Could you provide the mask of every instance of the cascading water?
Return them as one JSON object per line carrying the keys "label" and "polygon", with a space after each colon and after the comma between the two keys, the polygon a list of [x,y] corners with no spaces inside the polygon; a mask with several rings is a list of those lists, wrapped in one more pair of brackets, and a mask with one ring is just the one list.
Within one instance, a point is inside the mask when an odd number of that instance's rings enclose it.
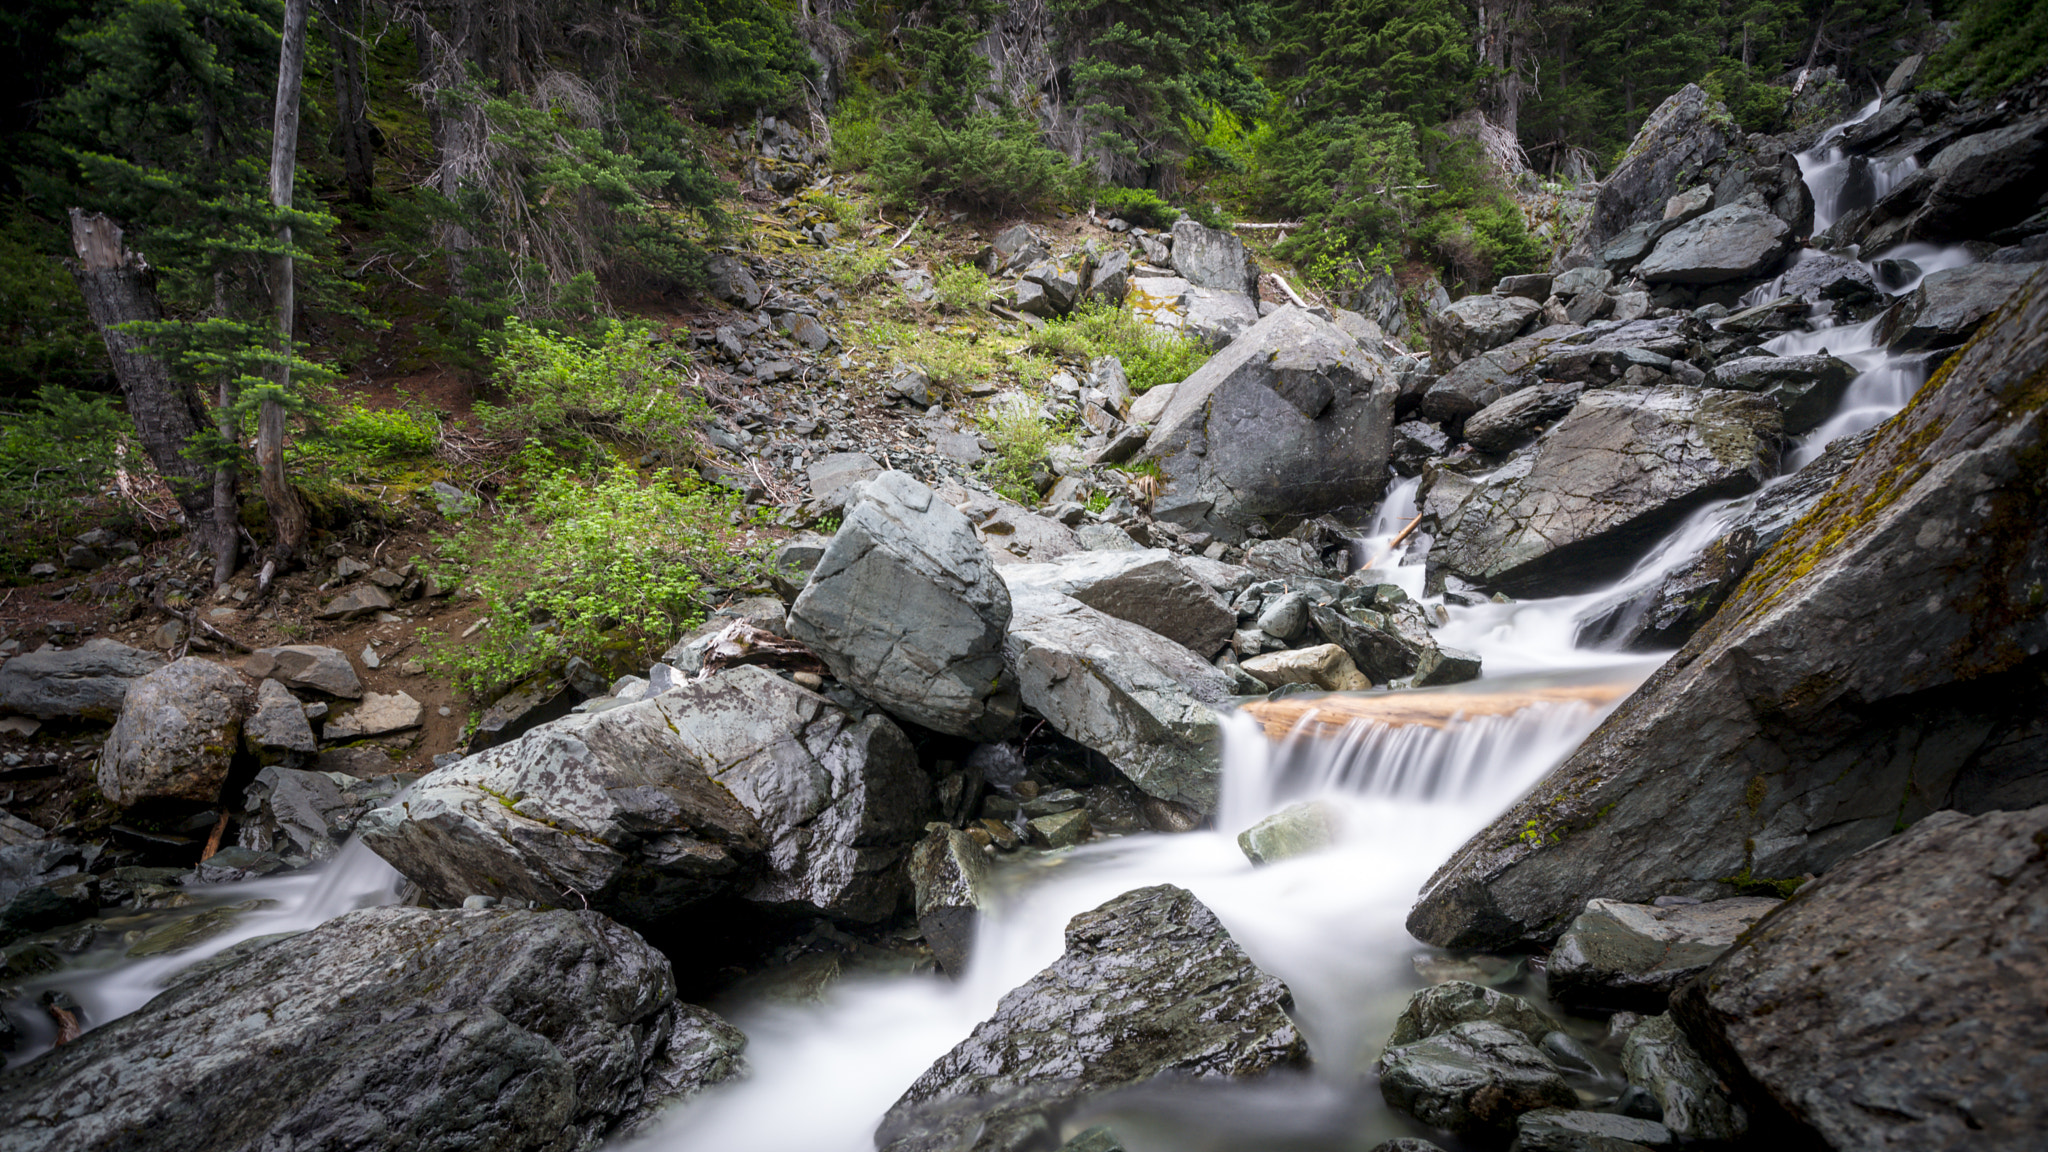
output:
{"label": "cascading water", "polygon": [[[1311,1074],[1248,1085],[1180,1085],[1113,1100],[1118,1136],[1131,1151],[1356,1148],[1422,1129],[1384,1107],[1362,1071],[1410,993],[1424,983],[1403,920],[1416,892],[1439,863],[1577,746],[1606,711],[1586,699],[1613,699],[1658,663],[1575,646],[1584,621],[1654,584],[1721,533],[1744,505],[1738,500],[1697,510],[1614,586],[1584,595],[1533,601],[1450,606],[1439,640],[1483,656],[1487,693],[1526,693],[1528,704],[1504,713],[1459,717],[1460,690],[1434,690],[1447,720],[1396,727],[1374,721],[1273,742],[1246,716],[1225,718],[1222,804],[1213,830],[1170,836],[1134,836],[1013,863],[1002,875],[1004,894],[982,919],[970,969],[957,982],[922,976],[845,980],[816,1005],[742,1004],[732,1015],[750,1037],[750,1075],[691,1102],[644,1141],[649,1148],[870,1152],[876,1122],[914,1078],[991,1013],[1000,998],[1057,957],[1069,918],[1136,887],[1169,882],[1188,888],[1212,908],[1257,963],[1289,984],[1316,1062]],[[224,931],[172,957],[125,961],[121,947],[105,949],[27,989],[60,986],[81,1001],[88,1027],[134,1010],[181,970],[253,937],[310,928],[347,910],[394,900],[397,874],[364,849],[351,845],[332,863],[290,876],[197,890],[201,911],[258,900]],[[1875,322],[1829,327],[1820,319],[1808,331],[1781,336],[1765,347],[1784,355],[1825,349],[1860,369],[1837,416],[1786,455],[1787,472],[1832,440],[1870,426],[1903,406],[1927,369],[1918,359],[1890,357],[1876,346]],[[1817,205],[1817,229],[1876,197],[1902,173],[1845,156],[1835,144],[1842,130],[1877,111],[1875,102],[1798,158]],[[1337,811],[1337,841],[1325,852],[1254,868],[1236,846],[1235,834],[1268,813],[1308,797],[1325,801]],[[1419,600],[1424,593],[1420,540],[1393,541],[1416,515],[1416,481],[1395,483],[1354,555]],[[1969,261],[1962,249],[1905,248],[1886,254],[1904,274],[1880,282],[1893,295],[1910,290],[1926,273]],[[28,1021],[34,1031],[17,1060],[48,1048],[48,1022]],[[1589,1100],[1618,1087],[1595,1076],[1578,1084]],[[1592,683],[1610,690],[1574,700],[1570,691]]]}

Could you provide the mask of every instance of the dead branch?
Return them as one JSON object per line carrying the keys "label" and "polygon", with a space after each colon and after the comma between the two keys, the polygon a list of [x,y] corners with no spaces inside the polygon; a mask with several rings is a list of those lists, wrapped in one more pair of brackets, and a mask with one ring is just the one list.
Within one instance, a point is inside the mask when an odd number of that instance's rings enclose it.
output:
{"label": "dead branch", "polygon": [[724,669],[744,664],[776,668],[796,672],[827,673],[827,669],[814,652],[800,642],[777,636],[744,620],[736,620],[712,639],[705,652],[703,667],[699,674],[700,679]]}

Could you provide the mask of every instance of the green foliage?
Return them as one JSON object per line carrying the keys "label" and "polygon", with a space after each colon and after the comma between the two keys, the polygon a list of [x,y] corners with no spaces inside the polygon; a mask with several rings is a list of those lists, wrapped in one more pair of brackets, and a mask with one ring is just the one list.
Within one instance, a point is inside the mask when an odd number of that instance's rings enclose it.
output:
{"label": "green foliage", "polygon": [[705,113],[745,113],[757,107],[782,108],[800,99],[801,80],[814,74],[817,67],[793,28],[786,10],[761,0],[672,0],[657,7],[650,33],[642,39],[651,56],[646,66],[650,80],[658,77],[666,88],[682,90]]}
{"label": "green foliage", "polygon": [[[1276,7],[1275,25],[1279,32],[1268,59],[1268,70],[1283,78],[1275,83],[1281,102],[1298,113],[1300,127],[1314,127],[1342,117],[1384,110],[1419,124],[1434,124],[1450,118],[1470,103],[1473,61],[1464,5],[1455,0],[1295,0]],[[1349,135],[1349,128],[1338,128],[1335,135]]]}
{"label": "green foliage", "polygon": [[835,285],[843,289],[857,289],[879,282],[888,268],[889,252],[883,247],[865,248],[854,247],[832,253],[826,263],[826,270]]}
{"label": "green foliage", "polygon": [[1777,130],[1782,124],[1792,95],[1789,87],[1755,82],[1747,69],[1736,63],[1718,68],[1707,76],[1702,85],[1709,94],[1726,105],[1738,125],[1748,132],[1767,133]]}
{"label": "green foliage", "polygon": [[988,303],[993,290],[989,276],[980,267],[967,263],[951,265],[939,273],[934,282],[934,290],[939,301],[947,307],[964,312],[979,309]]}
{"label": "green foliage", "polygon": [[1038,403],[1028,394],[1014,393],[990,403],[976,421],[983,435],[995,444],[995,452],[981,466],[992,487],[1001,494],[1027,507],[1036,504],[1040,494],[1037,479],[1050,474],[1048,451],[1066,438],[1046,419]]}
{"label": "green foliage", "polygon": [[44,382],[69,387],[105,388],[109,371],[103,344],[92,327],[76,283],[60,263],[63,241],[56,227],[43,224],[17,206],[0,226],[0,397],[28,397]]}
{"label": "green foliage", "polygon": [[684,356],[649,336],[615,322],[608,325],[599,343],[550,334],[513,317],[507,319],[494,356],[494,381],[506,400],[503,405],[479,403],[474,407],[484,431],[501,438],[538,441],[560,445],[586,445],[593,439],[689,452],[696,441],[695,425],[708,414],[702,396],[683,373]]}
{"label": "green foliage", "polygon": [[898,102],[895,115],[884,115],[886,127],[876,145],[870,174],[887,200],[904,207],[927,198],[948,200],[974,210],[1000,215],[1074,198],[1081,188],[1081,177],[1064,155],[1043,144],[1035,123],[1015,113],[979,113],[966,117],[959,127],[949,127],[929,109]]}
{"label": "green foliage", "polygon": [[1954,38],[1929,64],[1925,85],[1963,95],[1984,96],[2048,71],[2048,7],[2035,0],[1968,0],[1958,12],[1960,24]]}
{"label": "green foliage", "polygon": [[1113,501],[1112,494],[1106,490],[1097,490],[1089,495],[1084,506],[1091,512],[1099,515],[1105,511]]}
{"label": "green foliage", "polygon": [[499,517],[470,517],[456,534],[437,540],[441,555],[462,561],[439,566],[441,575],[476,592],[490,623],[470,640],[441,639],[431,650],[435,661],[471,693],[484,697],[578,655],[601,668],[642,667],[702,618],[706,585],[736,586],[755,581],[764,573],[769,543],[750,533],[737,496],[681,473],[647,480],[621,464],[590,478],[556,466],[548,453],[526,455],[528,488],[524,499],[509,504]]}
{"label": "green foliage", "polygon": [[1096,190],[1094,197],[1099,215],[1120,218],[1134,225],[1157,230],[1169,229],[1181,216],[1180,210],[1171,206],[1156,193],[1146,189],[1104,187]]}
{"label": "green foliage", "polygon": [[1182,381],[1209,359],[1211,353],[1200,341],[1186,335],[1160,330],[1140,319],[1132,310],[1097,302],[1082,307],[1067,318],[1048,321],[1042,330],[1033,334],[1028,348],[1052,356],[1084,361],[1111,354],[1119,358],[1133,392],[1142,392],[1159,384]]}
{"label": "green foliage", "polygon": [[324,430],[328,439],[369,460],[388,461],[427,456],[434,451],[440,435],[440,420],[434,413],[407,408],[371,409],[356,403],[348,408]]}
{"label": "green foliage", "polygon": [[0,413],[0,512],[17,530],[45,525],[62,515],[79,498],[97,494],[115,469],[127,420],[108,396],[79,393],[57,385],[46,385],[12,412]]}

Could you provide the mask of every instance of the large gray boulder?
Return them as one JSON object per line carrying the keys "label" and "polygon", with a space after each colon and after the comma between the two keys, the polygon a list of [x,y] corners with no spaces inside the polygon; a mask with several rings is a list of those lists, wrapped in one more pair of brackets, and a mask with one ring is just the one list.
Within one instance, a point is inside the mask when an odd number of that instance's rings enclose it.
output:
{"label": "large gray boulder", "polygon": [[288,688],[308,689],[337,697],[355,699],[363,696],[363,687],[347,656],[335,648],[315,645],[292,645],[255,650],[242,664],[243,672],[254,679],[275,679]]}
{"label": "large gray boulder", "polygon": [[2048,803],[2048,766],[2040,718],[2048,703],[2048,601],[2033,590],[2048,582],[2048,496],[2037,463],[2048,448],[2048,395],[2036,386],[2037,366],[2048,359],[2048,292],[2023,293],[1878,433],[1818,504],[1767,553],[1706,627],[1614,712],[1571,757],[1449,860],[1427,885],[1407,924],[1418,937],[1440,946],[1492,949],[1553,940],[1594,896],[1646,903],[1661,895],[1720,896],[1815,874],[1940,808],[1980,811]]}
{"label": "large gray boulder", "polygon": [[1377,1062],[1381,1092],[1388,1105],[1434,1127],[1481,1138],[1502,1136],[1514,1130],[1518,1115],[1539,1109],[1573,1107],[1579,1099],[1555,1065],[1523,1035],[1499,1025],[1484,1021],[1461,1023],[1425,1039],[1388,1049]]}
{"label": "large gray boulder", "polygon": [[221,665],[188,656],[138,679],[130,686],[124,707],[102,750],[97,770],[97,787],[106,798],[125,808],[158,801],[215,802],[227,778],[244,721],[254,707],[255,693],[239,674]]}
{"label": "large gray boulder", "polygon": [[1673,1013],[1711,1064],[1817,1135],[1816,1143],[1840,1150],[2034,1146],[2048,1126],[2048,1099],[2041,1090],[2048,1033],[2040,999],[2048,969],[2048,871],[2040,862],[2048,834],[2048,806],[1977,816],[1944,811],[1838,865],[1757,926],[1674,1001]]}
{"label": "large gray boulder", "polygon": [[1221,350],[1256,325],[1260,317],[1256,300],[1240,291],[1218,288],[1189,287],[1177,299],[1180,331],[1212,350]]}
{"label": "large gray boulder", "polygon": [[1630,228],[1660,222],[1669,200],[1699,183],[1711,166],[1728,152],[1732,127],[1725,110],[1697,85],[1689,84],[1666,99],[1649,115],[1615,169],[1601,183],[1586,229],[1575,247],[1575,253],[1597,253]]}
{"label": "large gray boulder", "polygon": [[1148,629],[1203,656],[1211,656],[1230,639],[1237,618],[1224,599],[1174,554],[1163,549],[1083,552],[1052,563],[1004,565],[999,572],[1015,597],[1029,591],[1048,591],[1070,596],[1094,609]]}
{"label": "large gray boulder", "polygon": [[908,869],[914,890],[914,910],[920,930],[940,969],[948,975],[957,976],[965,972],[981,911],[990,901],[990,870],[979,846],[962,830],[934,823],[909,856]]}
{"label": "large gray boulder", "polygon": [[1637,267],[1636,272],[1649,284],[1707,285],[1758,278],[1774,271],[1792,246],[1792,230],[1785,222],[1769,212],[1738,203],[1714,209],[1660,238],[1651,253]]}
{"label": "large gray boulder", "polygon": [[1888,311],[1878,323],[1877,339],[1895,352],[1948,347],[1965,342],[1989,316],[1999,309],[2033,278],[2042,264],[1973,264],[1932,273]]}
{"label": "large gray boulder", "polygon": [[1515,1032],[1533,1046],[1558,1027],[1557,1023],[1523,998],[1462,980],[1450,980],[1414,994],[1398,1019],[1387,1043],[1390,1048],[1407,1045],[1446,1032],[1465,1023],[1484,1022]]}
{"label": "large gray boulder", "polygon": [[519,738],[431,772],[417,783],[402,806],[378,809],[361,820],[359,836],[438,903],[454,904],[473,894],[591,907],[633,925],[652,928],[699,899],[735,894],[775,908],[870,922],[893,914],[904,891],[899,862],[929,815],[931,787],[902,731],[878,713],[857,720],[829,701],[761,668],[743,665],[628,706],[551,721]]}
{"label": "large gray boulder", "polygon": [[1764,397],[1723,390],[1624,387],[1586,392],[1572,412],[1545,436],[1533,453],[1515,460],[1474,489],[1441,524],[1429,556],[1430,568],[1520,596],[1586,591],[1619,574],[1680,517],[1706,501],[1752,491],[1776,470],[1779,418],[1775,403]]}
{"label": "large gray boulder", "polygon": [[1143,627],[1116,618],[1060,593],[1034,590],[1018,592],[1005,652],[1025,704],[1067,738],[1103,754],[1144,793],[1208,812],[1217,802],[1219,724],[1216,708],[1226,703],[1233,690],[1231,677],[1188,650]]}
{"label": "large gray boulder", "polygon": [[165,666],[164,657],[98,637],[70,650],[47,648],[10,658],[0,669],[0,711],[23,714],[46,720],[64,717],[111,721],[119,714],[131,682]]}
{"label": "large gray boulder", "polygon": [[1517,337],[1542,311],[1542,302],[1519,296],[1471,295],[1429,317],[1427,328],[1432,364],[1438,372],[1447,371],[1475,355],[1503,345]]}
{"label": "large gray boulder", "polygon": [[1010,615],[1009,595],[987,550],[966,517],[908,474],[890,470],[869,481],[789,612],[789,634],[815,651],[836,677],[897,715],[938,731],[979,740],[1001,738],[1015,723],[1015,697],[1003,683],[1001,646]]}
{"label": "large gray boulder", "polygon": [[244,813],[238,820],[238,842],[241,847],[317,862],[333,857],[364,814],[390,799],[413,779],[409,776],[389,773],[365,780],[337,772],[312,771],[272,766],[263,769],[245,792]]}
{"label": "large gray boulder", "polygon": [[254,708],[244,724],[243,737],[248,749],[259,756],[274,757],[292,753],[309,754],[317,751],[317,743],[303,705],[284,685],[274,679],[265,679],[258,686]]}
{"label": "large gray boulder", "polygon": [[1659,1013],[1666,1009],[1670,994],[1724,953],[1741,933],[1781,902],[1774,898],[1737,898],[1702,903],[1659,906],[1594,899],[1559,939],[1547,967],[1549,993],[1559,1003],[1574,1007]]}
{"label": "large gray boulder", "polygon": [[1645,1091],[1657,1103],[1663,1124],[1677,1137],[1689,1141],[1723,1141],[1737,1138],[1749,1130],[1748,1111],[1730,1098],[1730,1086],[1703,1058],[1671,1014],[1661,1014],[1644,1020],[1629,1032],[1622,1053],[1623,1069],[1632,1085]]}
{"label": "large gray boulder", "polygon": [[1258,272],[1242,241],[1233,233],[1209,228],[1193,220],[1184,218],[1176,222],[1172,230],[1172,265],[1177,274],[1195,288],[1220,289],[1248,296],[1255,310],[1258,297]]}
{"label": "large gray boulder", "polygon": [[1542,429],[1571,412],[1586,386],[1577,382],[1557,382],[1537,385],[1503,396],[1467,419],[1463,431],[1466,441],[1480,451],[1504,453],[1533,440]]}
{"label": "large gray boulder", "polygon": [[1051,1147],[1062,1115],[1097,1094],[1167,1076],[1245,1078],[1308,1063],[1308,1048],[1286,1013],[1292,1002],[1286,986],[1254,966],[1209,909],[1183,888],[1162,885],[1129,892],[1069,922],[1065,953],[1049,967],[1002,998],[994,1014],[914,1082],[883,1120],[876,1140],[883,1152],[937,1152],[958,1149],[1012,1152],[1040,1141]]}
{"label": "large gray boulder", "polygon": [[1419,401],[1421,415],[1456,432],[1464,420],[1503,397],[1538,383],[1537,366],[1557,348],[1585,334],[1585,330],[1571,325],[1551,325],[1490,351],[1472,357],[1430,382]]}
{"label": "large gray boulder", "polygon": [[1823,353],[1811,355],[1744,357],[1719,363],[1708,375],[1708,384],[1714,387],[1761,393],[1776,400],[1784,415],[1784,433],[1797,436],[1821,426],[1834,411],[1858,373],[1853,365],[1836,357]]}
{"label": "large gray boulder", "polygon": [[1396,386],[1391,370],[1333,324],[1289,305],[1268,316],[1177,386],[1142,455],[1159,464],[1168,483],[1153,507],[1153,516],[1230,539],[1242,539],[1246,524],[1264,516],[1309,515],[1370,506],[1385,489]]}
{"label": "large gray boulder", "polygon": [[1928,160],[1921,177],[1928,184],[1922,202],[1902,226],[1882,238],[1942,242],[1981,237],[2020,222],[2039,209],[2038,195],[2048,176],[2048,116],[2037,115],[2029,119],[1957,140]]}
{"label": "large gray boulder", "polygon": [[557,1152],[590,1147],[666,1098],[686,1094],[739,1071],[744,1037],[709,1012],[677,1004],[668,960],[633,933],[593,912],[428,911],[382,907],[351,913],[172,986],[140,1009],[0,1076],[0,1147],[9,1152],[190,1152],[195,1149],[344,1148],[367,1152],[472,1152],[481,1148]]}

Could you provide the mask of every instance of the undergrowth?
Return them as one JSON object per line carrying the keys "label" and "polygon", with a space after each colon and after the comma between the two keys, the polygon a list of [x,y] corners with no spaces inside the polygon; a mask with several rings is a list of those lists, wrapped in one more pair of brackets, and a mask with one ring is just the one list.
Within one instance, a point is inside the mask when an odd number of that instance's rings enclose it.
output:
{"label": "undergrowth", "polygon": [[1199,341],[1186,335],[1165,331],[1147,324],[1127,308],[1100,303],[1083,306],[1067,319],[1050,321],[1030,339],[1029,348],[1049,356],[1085,360],[1112,354],[1120,360],[1133,392],[1185,379],[1209,359],[1211,352]]}

